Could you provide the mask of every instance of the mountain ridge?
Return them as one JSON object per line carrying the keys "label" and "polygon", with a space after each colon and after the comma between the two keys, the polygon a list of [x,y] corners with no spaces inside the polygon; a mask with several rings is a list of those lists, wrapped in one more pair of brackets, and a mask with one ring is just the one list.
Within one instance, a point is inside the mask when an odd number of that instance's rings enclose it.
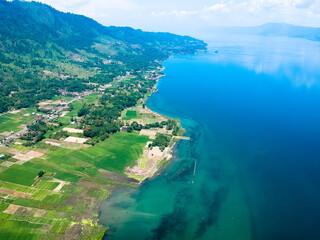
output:
{"label": "mountain ridge", "polygon": [[223,33],[242,34],[254,35],[269,36],[278,36],[298,38],[302,38],[307,39],[313,41],[320,41],[320,27],[307,27],[284,23],[267,23],[259,26],[247,27],[227,27],[221,28],[223,27],[214,28],[214,31]]}

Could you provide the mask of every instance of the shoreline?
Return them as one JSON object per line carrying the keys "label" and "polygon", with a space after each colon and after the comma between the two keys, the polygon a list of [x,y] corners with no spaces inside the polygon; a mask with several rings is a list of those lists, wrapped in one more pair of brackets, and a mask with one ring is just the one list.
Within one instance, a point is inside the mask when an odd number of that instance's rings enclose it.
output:
{"label": "shoreline", "polygon": [[[155,86],[153,87],[154,91],[150,94],[147,94],[144,98],[142,103],[146,105],[145,109],[151,113],[163,119],[167,120],[172,119],[177,121],[177,125],[179,126],[181,130],[180,135],[176,136],[172,136],[169,146],[164,150],[165,156],[155,162],[159,164],[158,166],[154,165],[147,169],[147,174],[139,175],[140,174],[135,174],[133,169],[137,170],[141,164],[141,158],[137,159],[137,165],[131,168],[127,167],[126,172],[125,171],[127,177],[133,180],[138,181],[138,184],[134,186],[129,186],[132,188],[137,188],[143,185],[148,179],[152,179],[153,177],[161,175],[162,170],[176,157],[175,150],[179,141],[182,140],[190,140],[190,137],[182,136],[187,132],[182,126],[180,118],[173,118],[157,112],[152,110],[148,107],[146,103],[149,98],[155,93],[157,93],[159,83],[162,77],[165,77],[166,75],[162,73],[165,69],[163,65],[160,70],[158,69],[157,73],[161,73],[162,75],[158,77]],[[122,184],[114,185],[113,188],[105,199],[101,200],[97,205],[97,209],[99,214],[97,217],[98,223],[105,227],[106,230],[103,236],[106,236],[109,229],[109,226],[102,225],[100,222],[101,220],[100,218],[101,212],[100,208],[103,202],[108,201],[111,195],[116,194],[114,193],[124,187]],[[139,179],[139,177],[143,177],[143,179]],[[148,161],[153,159],[148,158]],[[144,149],[148,146],[146,145],[143,149]],[[145,154],[143,152],[142,156]]]}

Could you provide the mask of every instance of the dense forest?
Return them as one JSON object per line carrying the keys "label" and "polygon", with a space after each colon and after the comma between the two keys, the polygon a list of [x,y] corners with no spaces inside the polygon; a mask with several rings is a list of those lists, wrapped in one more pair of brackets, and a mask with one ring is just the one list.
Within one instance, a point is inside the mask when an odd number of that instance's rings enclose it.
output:
{"label": "dense forest", "polygon": [[47,5],[35,2],[11,1],[0,0],[0,113],[15,109],[33,106],[38,102],[45,99],[50,99],[64,90],[68,92],[81,92],[95,88],[89,83],[107,84],[120,76],[124,76],[129,73],[139,77],[140,73],[160,66],[160,62],[173,54],[184,54],[206,49],[206,44],[202,41],[186,36],[180,36],[168,33],[154,33],[137,30],[127,27],[106,27],[91,19],[84,16],[68,13],[62,13]]}

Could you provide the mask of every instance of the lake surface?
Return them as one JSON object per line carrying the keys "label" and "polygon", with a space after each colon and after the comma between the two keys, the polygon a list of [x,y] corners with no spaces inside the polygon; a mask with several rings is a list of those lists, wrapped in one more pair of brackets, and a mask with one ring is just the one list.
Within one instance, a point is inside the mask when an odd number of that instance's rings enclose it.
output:
{"label": "lake surface", "polygon": [[[148,100],[147,104],[151,109],[172,117],[180,118],[191,141],[180,141],[175,150],[176,156],[162,174],[151,179],[137,189],[121,189],[114,193],[101,207],[100,219],[102,223],[112,227],[105,239],[190,239],[245,240],[249,239],[270,240],[320,239],[319,219],[320,215],[320,44],[302,39],[235,36],[214,36],[207,40],[210,49],[207,53],[190,56],[174,56],[164,63],[166,76],[161,79],[158,86],[159,91]],[[196,173],[193,179],[195,162],[197,162]]]}

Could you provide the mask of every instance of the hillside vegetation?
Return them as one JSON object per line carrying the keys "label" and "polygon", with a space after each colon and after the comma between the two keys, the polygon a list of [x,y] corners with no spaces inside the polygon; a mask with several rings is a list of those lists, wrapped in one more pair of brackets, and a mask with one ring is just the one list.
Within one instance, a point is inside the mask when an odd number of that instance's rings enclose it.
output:
{"label": "hillside vegetation", "polygon": [[4,0],[0,0],[0,113],[15,108],[28,107],[43,99],[49,99],[58,94],[58,90],[65,89],[69,91],[82,91],[91,87],[84,84],[90,81],[105,83],[111,82],[115,77],[125,75],[128,71],[133,73],[145,70],[173,54],[190,53],[205,49],[206,44],[199,40],[167,33],[157,33],[145,32],[127,27],[106,27],[91,19],[84,16],[68,13],[62,13],[47,5],[35,2],[22,2],[18,1],[8,2]]}

